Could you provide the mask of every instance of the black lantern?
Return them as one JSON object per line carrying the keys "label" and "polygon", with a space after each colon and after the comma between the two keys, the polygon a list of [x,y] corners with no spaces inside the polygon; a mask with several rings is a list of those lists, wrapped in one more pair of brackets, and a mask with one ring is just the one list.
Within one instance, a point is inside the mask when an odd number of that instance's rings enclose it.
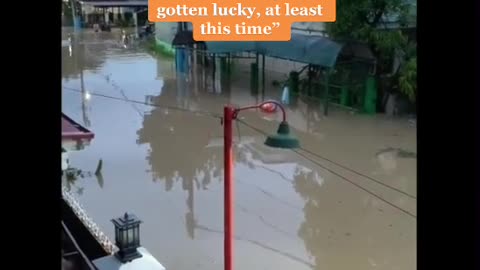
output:
{"label": "black lantern", "polygon": [[126,213],[123,216],[112,220],[115,227],[115,241],[117,246],[120,250],[115,254],[123,263],[131,261],[142,256],[137,250],[140,245],[139,228],[141,221],[135,215]]}

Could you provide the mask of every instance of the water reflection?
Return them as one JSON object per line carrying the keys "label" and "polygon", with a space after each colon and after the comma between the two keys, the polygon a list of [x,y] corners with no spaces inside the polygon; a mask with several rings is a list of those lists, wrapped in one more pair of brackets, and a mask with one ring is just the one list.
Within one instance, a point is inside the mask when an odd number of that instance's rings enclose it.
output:
{"label": "water reflection", "polygon": [[[185,112],[164,109],[159,107],[154,107],[149,113],[144,115],[142,127],[137,133],[138,137],[137,144],[149,144],[150,148],[147,159],[152,169],[153,182],[161,179],[165,181],[165,190],[169,191],[173,188],[174,182],[182,181],[183,182],[195,179],[202,181],[202,185],[206,188],[213,177],[219,177],[221,165],[218,152],[206,147],[210,140],[212,132],[219,129],[219,123],[218,119],[200,115],[195,115],[195,121],[179,125],[179,123],[184,123]],[[176,89],[169,89],[167,82],[163,90],[163,95],[157,99],[168,97]],[[188,101],[180,99],[181,103],[188,105]],[[181,184],[185,191],[187,184]],[[169,158],[169,162],[164,162],[165,158]],[[211,131],[209,132],[201,132],[207,130]],[[156,100],[155,103],[161,103]]]}
{"label": "water reflection", "polygon": [[80,72],[81,92],[81,96],[82,102],[81,100],[82,116],[84,125],[88,128],[91,126],[90,118],[88,116],[88,102],[90,101],[91,97],[90,93],[85,89],[85,86],[83,73],[83,68],[81,68]]}
{"label": "water reflection", "polygon": [[104,63],[105,59],[105,55],[102,50],[92,50],[88,48],[86,44],[81,42],[83,39],[82,35],[79,34],[71,36],[71,41],[69,46],[62,46],[62,77],[68,81],[70,79],[79,79],[83,70],[96,70]]}
{"label": "water reflection", "polygon": [[67,191],[71,191],[73,187],[76,189],[76,193],[80,196],[83,195],[84,187],[78,182],[81,180],[91,181],[92,178],[95,177],[99,187],[102,188],[104,187],[104,180],[103,175],[101,171],[101,168],[103,161],[100,159],[95,172],[89,171],[85,171],[74,167],[70,167],[64,171],[62,181],[66,187]]}
{"label": "water reflection", "polygon": [[[89,43],[87,51],[93,51],[98,55],[105,55],[106,63],[100,63],[102,72],[110,75],[98,82],[98,74],[86,71],[99,68],[87,65],[65,65],[66,73],[77,74],[76,87],[82,87],[82,93],[68,93],[65,99],[86,125],[92,121],[97,140],[95,146],[77,156],[81,164],[88,164],[94,156],[108,156],[109,164],[105,169],[105,178],[92,176],[70,181],[70,188],[81,194],[88,209],[107,231],[110,227],[109,218],[112,212],[120,212],[131,206],[145,219],[145,246],[168,266],[173,266],[182,259],[183,266],[176,269],[220,269],[222,228],[223,131],[219,119],[197,113],[186,112],[173,107],[194,111],[208,111],[221,114],[224,103],[245,105],[272,98],[278,99],[281,91],[267,88],[266,93],[250,93],[246,74],[233,74],[228,88],[215,82],[225,73],[213,69],[211,60],[208,68],[193,68],[186,74],[175,73],[171,61],[163,59],[151,59],[137,51],[121,50],[113,46]],[[398,211],[326,172],[319,167],[291,152],[274,150],[263,146],[264,136],[242,125],[240,137],[236,130],[235,147],[238,228],[237,233],[238,263],[247,266],[255,264],[258,268],[331,269],[413,269],[415,257],[415,222],[401,215]],[[382,122],[377,119],[332,113],[329,119],[322,117],[319,103],[300,98],[289,108],[289,119],[303,145],[312,151],[368,173],[380,166],[388,173],[384,180],[415,191],[415,177],[404,173],[415,169],[403,159],[396,159],[394,165],[381,153],[377,160],[376,151],[389,146],[410,149],[411,139],[398,125]],[[102,91],[107,95],[120,95],[158,105],[154,107],[138,105],[141,117],[129,103],[97,97],[87,100],[88,89],[93,92]],[[245,112],[245,121],[265,131],[274,131],[277,125],[275,117],[266,122],[255,112]],[[123,76],[133,69],[157,79],[147,82],[148,78],[123,80]],[[403,132],[406,143],[397,143],[389,134]],[[340,172],[365,186],[369,183],[350,172]],[[401,196],[388,194],[397,205],[402,205]],[[206,253],[218,263],[207,262],[200,253]],[[125,194],[143,194],[132,200],[125,200]],[[77,49],[82,50],[81,43],[66,62],[72,63]],[[104,186],[109,179],[115,179],[115,184]],[[98,208],[98,203],[106,198],[108,202]],[[82,100],[82,111],[76,109]],[[185,252],[192,256],[185,260]]]}

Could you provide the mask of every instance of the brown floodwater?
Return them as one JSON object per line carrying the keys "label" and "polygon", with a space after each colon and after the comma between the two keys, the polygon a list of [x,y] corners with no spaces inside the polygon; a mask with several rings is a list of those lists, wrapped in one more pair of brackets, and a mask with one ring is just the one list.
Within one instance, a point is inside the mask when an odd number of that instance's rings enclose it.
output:
{"label": "brown floodwater", "polygon": [[[260,94],[252,94],[249,89],[249,75],[239,67],[227,86],[213,88],[213,82],[204,87],[176,76],[173,59],[153,56],[140,46],[123,46],[120,42],[120,32],[108,33],[84,32],[75,37],[71,49],[66,41],[62,42],[62,111],[94,132],[96,138],[84,149],[70,154],[71,166],[86,171],[94,171],[100,158],[104,161],[101,178],[86,173],[84,177],[68,184],[93,219],[110,238],[114,240],[112,219],[127,211],[135,214],[144,222],[141,226],[141,242],[167,269],[186,270],[208,270],[223,269],[223,176],[222,127],[218,118],[204,112],[220,114],[224,104],[249,105],[271,98],[280,99],[281,90],[272,86],[271,77],[267,77],[267,90]],[[407,270],[416,269],[416,128],[405,119],[351,113],[331,107],[329,117],[322,116],[322,107],[314,101],[300,100],[286,110],[292,130],[308,152],[272,149],[263,145],[265,136],[251,127],[267,132],[275,132],[279,118],[257,112],[242,112],[240,118],[248,124],[235,124],[235,201],[236,221],[235,264],[238,269],[300,269],[359,270],[370,269]]]}

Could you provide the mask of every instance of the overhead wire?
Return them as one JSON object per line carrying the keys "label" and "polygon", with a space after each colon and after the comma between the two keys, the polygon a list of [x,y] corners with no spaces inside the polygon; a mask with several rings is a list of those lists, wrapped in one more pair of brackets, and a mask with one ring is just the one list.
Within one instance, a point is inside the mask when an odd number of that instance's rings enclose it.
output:
{"label": "overhead wire", "polygon": [[[371,181],[390,189],[402,194],[408,197],[413,199],[417,199],[417,197],[400,189],[390,185],[383,183],[383,182],[376,179],[363,173],[348,167],[337,162],[333,160],[319,154],[311,151],[302,147],[300,147],[301,150],[311,155],[316,157],[327,161],[343,169],[344,169],[361,176]],[[240,132],[239,127],[237,124],[237,129],[239,133],[239,139],[240,137]],[[127,101],[128,99],[124,93],[122,93],[124,96]],[[215,117],[221,118],[220,114]],[[147,104],[143,103],[141,104],[148,105],[153,105],[151,104]],[[190,110],[186,110],[191,112],[193,112]],[[132,102],[131,100],[128,101]],[[90,53],[89,50],[88,53]],[[134,102],[137,103],[139,102]],[[210,113],[212,112],[207,112]]]}
{"label": "overhead wire", "polygon": [[[213,117],[219,119],[223,118],[218,114],[208,111],[196,110],[192,110],[184,108],[173,106],[166,106],[153,103],[144,102],[144,101],[133,100],[123,97],[117,97],[99,93],[91,92],[88,93],[92,96],[96,96],[115,100],[128,102],[133,103],[165,109],[185,112],[201,114],[201,115]],[[81,93],[82,91],[78,89],[65,86],[63,86],[63,88],[70,91],[77,92]]]}
{"label": "overhead wire", "polygon": [[384,183],[367,175],[350,168],[343,165],[330,159],[320,155],[302,147],[300,147],[301,150],[311,155],[316,157],[327,161],[337,166],[361,176],[367,179],[385,187],[391,189],[408,197],[413,199],[417,199],[417,197],[402,190],[392,186]]}
{"label": "overhead wire", "polygon": [[[416,216],[410,212],[397,206],[371,191],[338,173],[326,167],[322,164],[309,157],[295,149],[292,149],[292,151],[313,163],[355,186],[371,195],[395,208],[404,213],[416,219]],[[107,95],[98,93],[90,92],[90,95],[102,97],[116,100],[130,102],[150,106],[173,110],[181,111],[185,112],[201,114],[207,116],[213,117],[218,119],[222,119],[222,115],[208,111],[197,110],[193,110],[172,106],[164,106],[152,103],[145,102]],[[260,129],[238,118],[237,121],[252,129],[265,136],[268,134]],[[382,183],[383,186],[387,187],[400,193],[412,198],[412,196],[407,193],[396,188]],[[80,93],[82,92],[81,90],[69,87],[63,86],[64,89]],[[301,150],[306,151],[302,147]]]}
{"label": "overhead wire", "polygon": [[[405,191],[390,185],[384,183],[376,179],[365,174],[348,167],[328,158],[311,151],[305,148],[301,147],[299,149],[311,155],[316,157],[327,161],[341,168],[363,177],[384,187],[388,188],[406,196],[412,199],[417,199],[417,197]],[[222,116],[219,114],[213,113],[209,111],[193,110],[178,107],[170,106],[165,106],[156,104],[133,100],[129,99],[125,96],[122,98],[96,93],[90,93],[91,95],[96,96],[134,103],[150,106],[168,109],[193,113],[199,113],[203,115],[210,116],[215,118],[222,119]],[[62,87],[68,90],[77,92],[81,92],[81,90],[76,89],[64,86]],[[243,121],[244,125],[247,123],[243,120],[237,119],[239,121]],[[266,132],[261,131],[262,134],[266,135]],[[260,130],[256,128],[252,128],[257,130],[258,131]],[[238,125],[237,126],[237,130],[239,130]]]}
{"label": "overhead wire", "polygon": [[[295,149],[289,149],[292,151],[318,166],[331,173],[335,175],[341,179],[348,182],[353,185],[371,195],[387,204],[404,213],[416,219],[416,215],[400,207],[385,199],[371,191],[360,185],[340,174],[327,167],[313,159],[307,156],[299,151]],[[244,121],[240,119],[237,119],[237,121],[254,130],[266,136],[268,134],[267,133],[260,129],[251,125]]]}
{"label": "overhead wire", "polygon": [[[362,173],[348,167],[323,156],[320,155],[305,148],[300,146],[301,147],[297,148],[311,155],[316,157],[327,161],[341,168],[361,176],[371,181],[390,189],[402,194],[408,197],[413,199],[417,199],[417,197],[402,190],[392,186],[384,183],[380,181]],[[237,121],[243,122],[243,124],[248,126],[258,132],[264,135],[268,135],[268,134],[260,129],[253,126],[245,122],[244,120],[238,119]]]}

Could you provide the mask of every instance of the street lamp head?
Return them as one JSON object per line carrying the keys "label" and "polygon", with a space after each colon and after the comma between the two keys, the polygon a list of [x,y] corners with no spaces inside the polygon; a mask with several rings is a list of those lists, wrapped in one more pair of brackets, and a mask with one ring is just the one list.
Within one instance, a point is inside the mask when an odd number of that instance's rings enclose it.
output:
{"label": "street lamp head", "polygon": [[282,121],[284,122],[281,122],[277,131],[277,134],[268,136],[265,142],[265,145],[275,148],[279,148],[290,149],[298,148],[300,147],[299,140],[290,134],[290,130],[289,125],[286,121]]}
{"label": "street lamp head", "polygon": [[264,113],[275,113],[277,110],[277,105],[273,102],[268,102],[268,101],[259,105],[260,110]]}

